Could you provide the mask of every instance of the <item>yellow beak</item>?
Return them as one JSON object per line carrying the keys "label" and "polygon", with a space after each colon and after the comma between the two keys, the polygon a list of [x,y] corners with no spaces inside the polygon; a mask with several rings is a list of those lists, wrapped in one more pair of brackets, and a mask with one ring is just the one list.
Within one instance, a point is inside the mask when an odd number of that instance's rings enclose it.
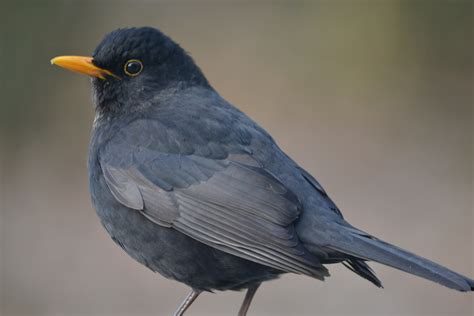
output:
{"label": "yellow beak", "polygon": [[112,76],[118,79],[118,77],[108,70],[100,68],[96,66],[92,63],[93,57],[73,56],[59,56],[51,59],[51,63],[66,69],[79,73],[84,74],[102,79],[106,79],[106,75]]}

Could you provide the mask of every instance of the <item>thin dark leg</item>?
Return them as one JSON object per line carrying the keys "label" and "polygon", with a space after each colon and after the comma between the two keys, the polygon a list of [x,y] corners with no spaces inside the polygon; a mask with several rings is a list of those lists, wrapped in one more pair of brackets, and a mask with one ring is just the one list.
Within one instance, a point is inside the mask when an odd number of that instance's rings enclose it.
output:
{"label": "thin dark leg", "polygon": [[256,292],[260,285],[260,283],[256,284],[251,287],[249,287],[247,291],[243,302],[238,314],[238,316],[246,316],[247,312],[249,308],[253,298]]}
{"label": "thin dark leg", "polygon": [[193,289],[188,295],[178,308],[174,314],[174,316],[180,316],[184,315],[185,311],[187,310],[200,294],[201,292],[202,291],[195,290]]}

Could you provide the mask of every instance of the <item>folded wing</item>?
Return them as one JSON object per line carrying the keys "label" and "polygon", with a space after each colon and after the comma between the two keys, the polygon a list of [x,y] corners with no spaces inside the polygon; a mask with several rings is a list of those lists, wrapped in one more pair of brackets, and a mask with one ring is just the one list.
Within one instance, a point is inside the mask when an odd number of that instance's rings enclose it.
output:
{"label": "folded wing", "polygon": [[[228,150],[223,145],[218,148],[220,154],[218,159],[194,154],[167,153],[159,150],[160,146],[156,145],[143,147],[140,141],[131,144],[121,139],[112,140],[101,155],[100,162],[108,187],[116,199],[124,205],[140,212],[149,219],[157,224],[175,229],[212,247],[243,258],[287,272],[301,273],[321,279],[329,274],[318,259],[304,248],[295,232],[293,222],[298,218],[302,207],[296,196],[286,188],[280,181],[261,166],[248,152],[226,153],[226,157],[222,159],[222,152]],[[199,152],[213,152],[217,148],[210,148]],[[114,153],[121,152],[120,158]]]}

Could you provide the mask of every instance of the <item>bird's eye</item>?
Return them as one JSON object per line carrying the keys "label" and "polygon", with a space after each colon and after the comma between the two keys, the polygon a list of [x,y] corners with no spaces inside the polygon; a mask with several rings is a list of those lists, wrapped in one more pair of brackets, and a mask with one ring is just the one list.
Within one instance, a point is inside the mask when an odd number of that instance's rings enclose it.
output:
{"label": "bird's eye", "polygon": [[132,60],[127,61],[124,66],[124,71],[127,75],[132,77],[135,76],[139,75],[143,69],[143,65],[141,61],[136,59],[132,59]]}

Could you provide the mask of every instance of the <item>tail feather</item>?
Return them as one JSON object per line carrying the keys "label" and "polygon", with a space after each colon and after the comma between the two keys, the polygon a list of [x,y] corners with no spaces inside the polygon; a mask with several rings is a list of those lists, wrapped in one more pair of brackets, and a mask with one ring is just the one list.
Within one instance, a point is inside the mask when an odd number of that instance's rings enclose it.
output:
{"label": "tail feather", "polygon": [[327,247],[354,257],[362,259],[375,261],[438,283],[450,288],[460,291],[474,291],[474,281],[427,259],[421,257],[359,231],[350,227],[346,229],[339,230],[339,233],[347,233],[346,238],[342,238],[337,241],[331,241]]}
{"label": "tail feather", "polygon": [[366,264],[363,260],[355,259],[348,259],[347,261],[343,261],[342,264],[350,270],[367,280],[374,284],[376,286],[380,288],[383,288],[381,281],[378,279],[374,272],[367,263]]}

